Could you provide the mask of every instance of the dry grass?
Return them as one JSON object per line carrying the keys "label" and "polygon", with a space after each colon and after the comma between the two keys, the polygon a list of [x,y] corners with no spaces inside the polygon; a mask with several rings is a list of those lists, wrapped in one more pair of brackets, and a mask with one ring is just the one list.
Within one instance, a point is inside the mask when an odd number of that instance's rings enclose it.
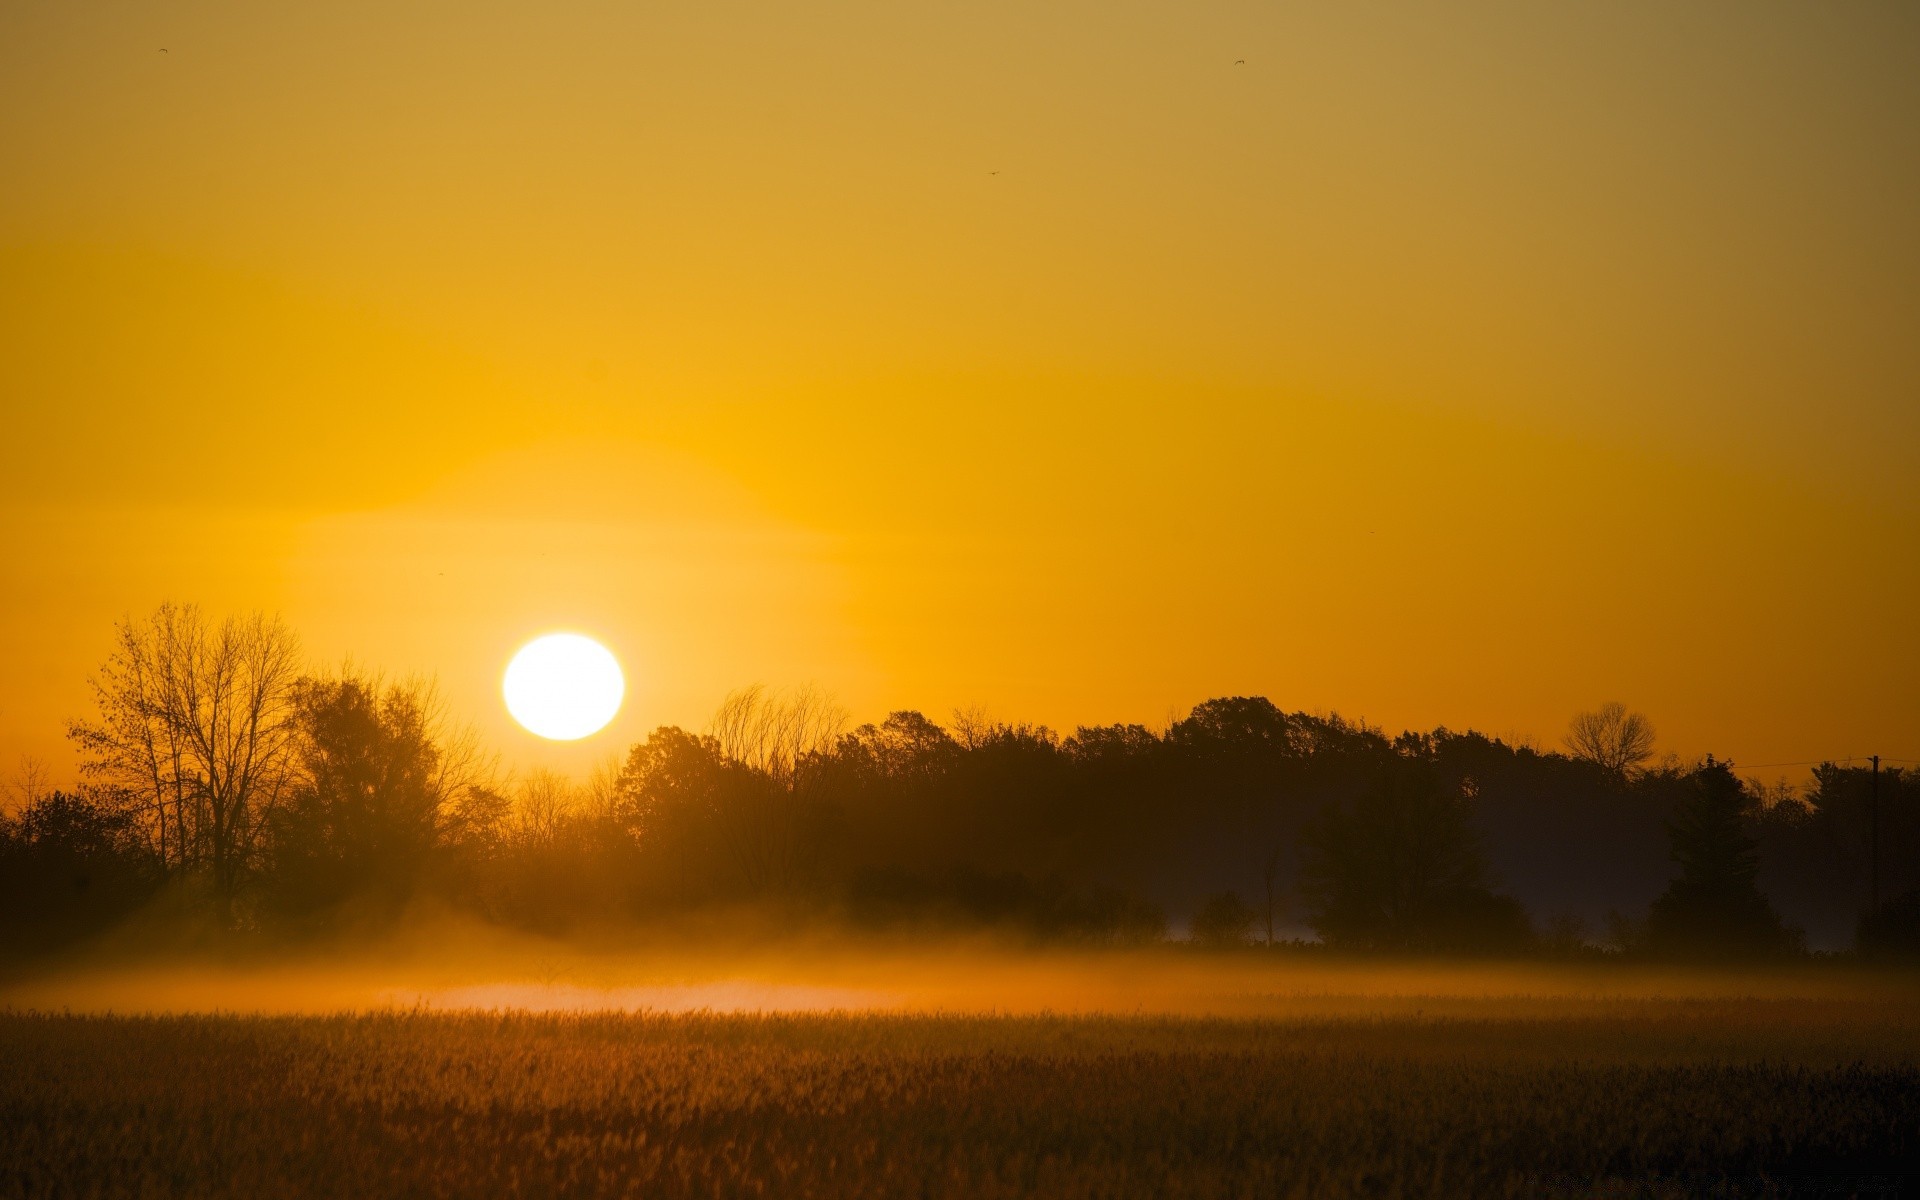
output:
{"label": "dry grass", "polygon": [[1479,1016],[1454,1003],[1440,1016],[1250,1019],[1103,1016],[460,1014],[420,1011],[305,1017],[0,1015],[0,1195],[407,1196],[1468,1196],[1570,1194],[1897,1194],[1900,1165],[1920,1156],[1920,1025],[1908,1000],[1617,1000],[1596,1011]]}

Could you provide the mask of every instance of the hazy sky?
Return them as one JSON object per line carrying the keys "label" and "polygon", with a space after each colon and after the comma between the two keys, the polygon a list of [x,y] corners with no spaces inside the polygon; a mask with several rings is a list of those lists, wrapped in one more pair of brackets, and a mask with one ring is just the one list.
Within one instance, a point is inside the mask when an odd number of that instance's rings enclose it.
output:
{"label": "hazy sky", "polygon": [[[431,673],[512,762],[578,769],[666,722],[697,726],[734,685],[818,683],[862,717],[968,705],[1051,724],[1163,719],[1209,695],[1262,692],[1284,706],[1557,740],[1571,711],[1618,697],[1652,716],[1665,750],[1758,762],[1920,752],[1920,9],[1910,4],[1076,4],[154,3],[13,1],[0,10],[0,634],[0,771],[32,753],[68,770],[61,723],[78,714],[116,617],[170,599],[283,612],[316,660]],[[631,703],[605,735],[562,750],[515,731],[496,694],[508,653],[554,626],[600,635],[629,666]]]}

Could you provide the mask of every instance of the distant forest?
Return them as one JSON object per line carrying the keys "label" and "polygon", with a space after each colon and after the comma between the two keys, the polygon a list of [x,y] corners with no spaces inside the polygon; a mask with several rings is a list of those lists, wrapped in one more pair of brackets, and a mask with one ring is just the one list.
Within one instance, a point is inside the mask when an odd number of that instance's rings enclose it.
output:
{"label": "distant forest", "polygon": [[960,712],[943,724],[911,710],[855,727],[822,695],[749,688],[731,696],[703,732],[663,726],[582,782],[542,772],[508,777],[472,735],[448,724],[429,683],[308,670],[287,627],[260,616],[215,621],[190,606],[168,606],[118,627],[114,649],[93,680],[93,710],[70,724],[85,782],[68,792],[21,780],[0,824],[0,941],[12,956],[50,953],[130,920],[215,935],[301,936],[373,928],[425,905],[557,935],[741,910],[910,938],[981,930],[1038,944],[1131,945],[1179,939],[1215,946],[1318,944],[1357,951],[1647,957],[1793,955],[1812,948],[1898,958],[1920,952],[1920,779],[1911,771],[1822,764],[1802,788],[1755,788],[1723,761],[1654,760],[1652,725],[1616,703],[1575,716],[1558,750],[1446,729],[1395,734],[1332,714],[1283,711],[1261,696],[1211,699],[1161,731],[1134,724],[1056,730]]}

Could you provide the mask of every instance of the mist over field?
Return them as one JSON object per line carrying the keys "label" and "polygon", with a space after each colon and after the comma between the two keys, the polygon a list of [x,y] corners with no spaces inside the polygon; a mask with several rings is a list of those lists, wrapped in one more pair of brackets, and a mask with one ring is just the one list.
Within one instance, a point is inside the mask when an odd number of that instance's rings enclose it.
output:
{"label": "mist over field", "polygon": [[1072,952],[969,941],[885,945],[837,934],[700,949],[681,940],[585,945],[424,923],[380,948],[292,951],[233,963],[107,956],[65,964],[0,986],[0,1177],[30,1196],[82,1177],[107,1195],[183,1190],[212,1196],[491,1195],[501,1190],[592,1196],[799,1195],[1141,1197],[1453,1195],[1904,1195],[1920,1139],[1920,977],[1831,963],[1746,968],[1340,959],[1310,951],[1152,949]]}
{"label": "mist over field", "polygon": [[1087,1014],[1284,1019],[1424,1018],[1431,1020],[1617,1015],[1659,1006],[1841,1004],[1920,1015],[1920,973],[1841,961],[1712,964],[1345,955],[1302,943],[1276,948],[1203,949],[1184,945],[1075,951],[978,934],[903,940],[819,927],[773,933],[761,918],[712,919],[690,927],[572,939],[547,938],[444,916],[419,918],[374,937],[343,942],[174,950],[113,941],[0,977],[0,1005],[15,1011],[136,1014],[193,1013],[312,1015],[397,1009],[600,1012]]}

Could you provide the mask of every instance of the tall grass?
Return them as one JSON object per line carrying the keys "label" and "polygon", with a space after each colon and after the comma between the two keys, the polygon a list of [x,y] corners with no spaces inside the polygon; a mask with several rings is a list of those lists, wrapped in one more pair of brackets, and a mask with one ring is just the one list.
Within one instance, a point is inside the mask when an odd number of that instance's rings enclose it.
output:
{"label": "tall grass", "polygon": [[0,1194],[22,1196],[1114,1196],[1528,1196],[1548,1194],[1897,1194],[1899,1171],[1920,1155],[1920,1027],[1910,1005],[1862,1000],[1623,1001],[1591,1015],[1389,1016],[1273,1020],[1075,1016],[811,1015],[582,1015],[400,1012],[314,1017],[0,1015]]}

